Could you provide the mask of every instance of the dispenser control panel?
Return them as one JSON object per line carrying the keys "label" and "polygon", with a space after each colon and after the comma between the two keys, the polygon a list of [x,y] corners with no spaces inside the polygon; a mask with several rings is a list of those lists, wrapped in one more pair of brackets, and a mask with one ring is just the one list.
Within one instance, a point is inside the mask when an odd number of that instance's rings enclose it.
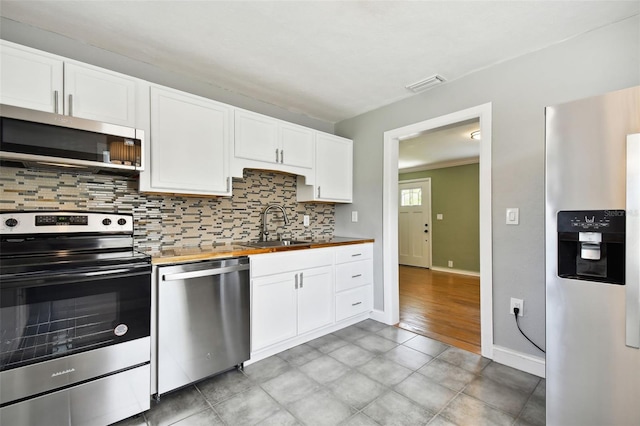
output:
{"label": "dispenser control panel", "polygon": [[592,211],[563,211],[558,213],[558,232],[589,232],[612,233],[624,233],[625,229],[625,210],[600,210]]}

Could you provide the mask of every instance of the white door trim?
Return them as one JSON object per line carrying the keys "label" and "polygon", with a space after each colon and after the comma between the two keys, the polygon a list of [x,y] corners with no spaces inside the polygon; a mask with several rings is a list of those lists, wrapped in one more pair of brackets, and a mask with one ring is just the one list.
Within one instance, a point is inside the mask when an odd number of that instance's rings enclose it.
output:
{"label": "white door trim", "polygon": [[429,254],[428,259],[428,268],[432,268],[433,264],[432,259],[432,233],[433,225],[431,220],[432,208],[431,185],[431,178],[422,178],[418,179],[414,179],[399,181],[399,186],[403,184],[407,184],[418,183],[427,184],[429,189],[428,194],[429,194],[428,201],[427,214],[429,217],[429,227],[428,250]]}
{"label": "white door trim", "polygon": [[397,324],[399,320],[398,245],[398,155],[400,140],[427,130],[471,119],[479,119],[482,138],[480,142],[480,163],[479,167],[480,183],[480,269],[481,285],[480,293],[481,313],[481,346],[482,356],[493,359],[492,270],[491,182],[491,168],[492,106],[490,102],[481,105],[388,131],[384,133],[383,159],[383,269],[384,307],[382,315],[387,324]]}

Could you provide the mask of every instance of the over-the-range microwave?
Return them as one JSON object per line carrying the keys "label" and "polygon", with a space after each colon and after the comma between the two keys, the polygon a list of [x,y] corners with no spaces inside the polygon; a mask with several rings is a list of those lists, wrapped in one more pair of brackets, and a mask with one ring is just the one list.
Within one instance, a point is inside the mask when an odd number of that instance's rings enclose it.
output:
{"label": "over-the-range microwave", "polygon": [[136,174],[143,169],[145,150],[144,131],[138,129],[64,115],[0,104],[0,160],[4,163],[40,168],[45,167],[67,168],[78,171],[85,170],[118,174]]}

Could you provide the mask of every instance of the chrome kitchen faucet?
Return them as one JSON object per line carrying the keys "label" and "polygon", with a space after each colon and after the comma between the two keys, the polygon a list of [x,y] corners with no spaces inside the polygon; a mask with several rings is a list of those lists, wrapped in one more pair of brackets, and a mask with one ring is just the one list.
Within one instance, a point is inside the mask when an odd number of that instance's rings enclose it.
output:
{"label": "chrome kitchen faucet", "polygon": [[281,205],[273,204],[267,206],[264,210],[262,220],[263,225],[262,238],[263,241],[267,241],[269,233],[268,228],[267,218],[267,214],[272,208],[276,208],[281,210],[284,220],[286,226],[290,223],[285,210]]}

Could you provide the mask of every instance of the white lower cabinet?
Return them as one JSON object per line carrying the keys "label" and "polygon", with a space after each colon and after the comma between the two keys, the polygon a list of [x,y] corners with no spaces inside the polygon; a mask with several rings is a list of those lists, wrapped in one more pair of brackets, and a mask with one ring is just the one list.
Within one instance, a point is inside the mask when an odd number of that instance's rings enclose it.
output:
{"label": "white lower cabinet", "polygon": [[252,311],[252,361],[257,360],[345,327],[368,317],[373,305],[373,284],[372,243],[344,246],[255,255],[251,257]]}
{"label": "white lower cabinet", "polygon": [[372,290],[371,285],[365,285],[336,294],[336,321],[340,321],[364,312],[367,312],[371,310],[372,300]]}
{"label": "white lower cabinet", "polygon": [[373,292],[372,288],[373,280],[373,248],[371,243],[336,247],[335,260],[335,269],[336,291],[335,297],[336,311],[336,321],[341,321],[365,312],[371,311],[373,306]]}
{"label": "white lower cabinet", "polygon": [[298,290],[298,310],[297,314],[298,334],[302,334],[316,329],[329,324],[333,323],[334,312],[332,300],[334,292],[332,274],[333,276],[333,268],[329,266],[307,270],[298,274],[299,287]]}
{"label": "white lower cabinet", "polygon": [[252,352],[256,351],[330,324],[334,322],[334,313],[333,250],[330,248],[258,255],[251,258],[252,294]]}
{"label": "white lower cabinet", "polygon": [[297,332],[297,291],[293,285],[293,273],[285,273],[254,279],[252,280],[253,298],[252,309],[252,350],[260,349],[296,336]]}

